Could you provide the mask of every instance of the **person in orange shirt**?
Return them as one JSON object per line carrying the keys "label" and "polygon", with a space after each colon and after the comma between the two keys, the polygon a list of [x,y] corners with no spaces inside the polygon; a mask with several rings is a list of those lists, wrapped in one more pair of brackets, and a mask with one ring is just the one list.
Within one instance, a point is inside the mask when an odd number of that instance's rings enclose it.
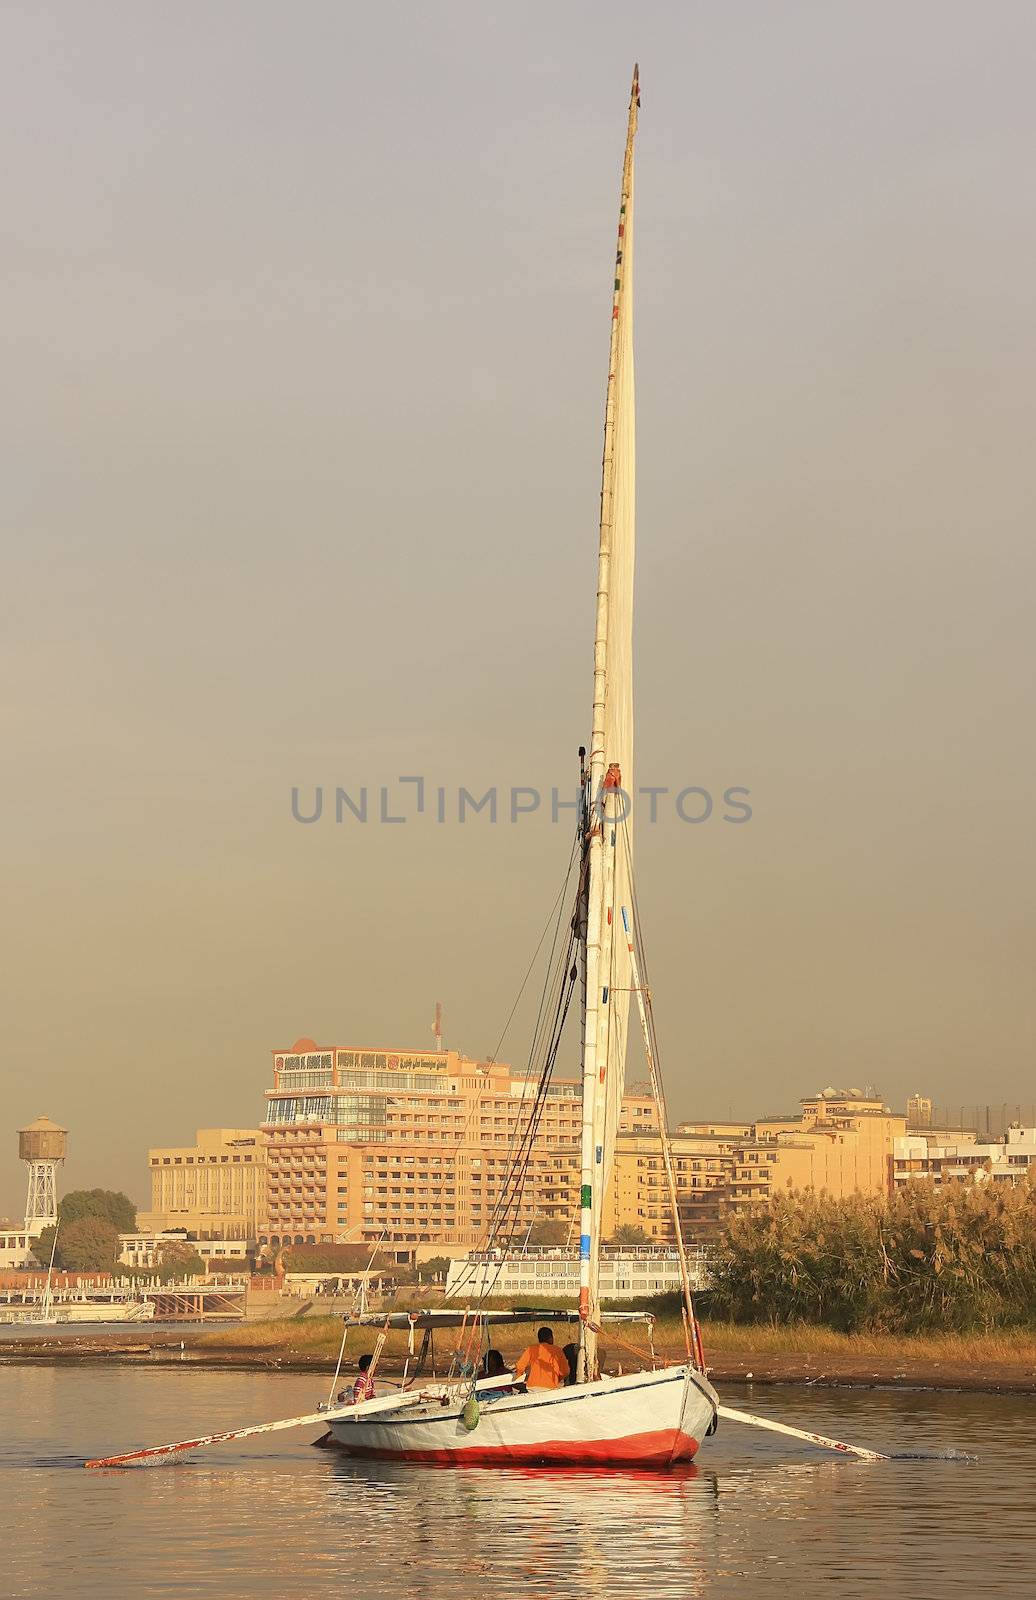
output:
{"label": "person in orange shirt", "polygon": [[520,1356],[515,1368],[516,1379],[526,1375],[526,1385],[528,1389],[538,1388],[553,1389],[563,1385],[569,1376],[569,1363],[565,1355],[555,1348],[551,1328],[543,1327],[537,1331],[537,1343],[529,1346]]}

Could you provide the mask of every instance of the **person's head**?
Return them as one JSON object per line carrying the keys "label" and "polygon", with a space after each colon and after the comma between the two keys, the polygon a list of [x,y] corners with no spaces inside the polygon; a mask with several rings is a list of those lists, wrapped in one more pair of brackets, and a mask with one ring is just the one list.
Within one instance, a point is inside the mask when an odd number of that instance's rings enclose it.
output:
{"label": "person's head", "polygon": [[501,1352],[497,1349],[491,1348],[486,1352],[485,1361],[485,1372],[488,1377],[500,1376],[506,1373],[507,1369]]}
{"label": "person's head", "polygon": [[548,1327],[542,1327],[538,1330],[537,1337],[538,1344],[553,1344],[553,1335],[552,1330]]}
{"label": "person's head", "polygon": [[372,1365],[373,1357],[372,1353],[366,1353],[360,1356],[358,1363],[358,1368],[360,1372],[366,1374]]}

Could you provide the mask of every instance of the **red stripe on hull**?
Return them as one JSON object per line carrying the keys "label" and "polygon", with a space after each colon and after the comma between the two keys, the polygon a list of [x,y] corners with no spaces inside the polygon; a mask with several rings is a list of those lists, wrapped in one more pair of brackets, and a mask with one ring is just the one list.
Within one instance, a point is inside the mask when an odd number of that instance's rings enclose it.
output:
{"label": "red stripe on hull", "polygon": [[457,1449],[401,1450],[351,1446],[339,1440],[333,1442],[350,1456],[368,1459],[393,1460],[458,1467],[551,1465],[600,1467],[609,1466],[665,1468],[675,1464],[692,1460],[699,1447],[699,1441],[677,1429],[638,1434],[623,1439],[595,1441],[546,1441],[540,1444],[486,1447],[475,1446]]}

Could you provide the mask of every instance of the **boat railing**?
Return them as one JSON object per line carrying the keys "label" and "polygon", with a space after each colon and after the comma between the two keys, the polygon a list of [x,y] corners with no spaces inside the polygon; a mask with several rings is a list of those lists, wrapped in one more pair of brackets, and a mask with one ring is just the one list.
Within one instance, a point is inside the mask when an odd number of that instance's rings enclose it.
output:
{"label": "boat railing", "polygon": [[[566,1263],[578,1259],[578,1249],[574,1246],[520,1246],[512,1249],[500,1248],[487,1251],[471,1251],[463,1258],[471,1263],[530,1262],[556,1261]],[[679,1253],[675,1246],[637,1246],[605,1245],[600,1250],[600,1260],[652,1262],[679,1261]],[[686,1252],[688,1259],[705,1262],[712,1259],[715,1250],[709,1245],[688,1245]]]}

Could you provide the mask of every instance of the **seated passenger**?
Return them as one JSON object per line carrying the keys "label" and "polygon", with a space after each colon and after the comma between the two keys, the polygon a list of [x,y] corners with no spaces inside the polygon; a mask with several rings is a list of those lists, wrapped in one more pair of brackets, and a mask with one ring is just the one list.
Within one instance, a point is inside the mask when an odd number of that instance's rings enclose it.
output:
{"label": "seated passenger", "polygon": [[565,1383],[569,1375],[569,1363],[565,1355],[555,1348],[551,1328],[543,1327],[537,1331],[537,1342],[526,1349],[519,1358],[515,1370],[515,1377],[526,1375],[527,1388],[555,1389]]}
{"label": "seated passenger", "polygon": [[[490,1378],[495,1379],[511,1376],[501,1352],[494,1348],[490,1348],[486,1353],[480,1366],[478,1378],[482,1380]],[[512,1393],[511,1388],[505,1385],[498,1385],[488,1392],[486,1399],[499,1395]]]}
{"label": "seated passenger", "polygon": [[352,1389],[352,1404],[359,1404],[375,1397],[375,1388],[374,1379],[370,1372],[373,1359],[372,1353],[366,1353],[360,1356],[358,1363],[359,1372]]}

